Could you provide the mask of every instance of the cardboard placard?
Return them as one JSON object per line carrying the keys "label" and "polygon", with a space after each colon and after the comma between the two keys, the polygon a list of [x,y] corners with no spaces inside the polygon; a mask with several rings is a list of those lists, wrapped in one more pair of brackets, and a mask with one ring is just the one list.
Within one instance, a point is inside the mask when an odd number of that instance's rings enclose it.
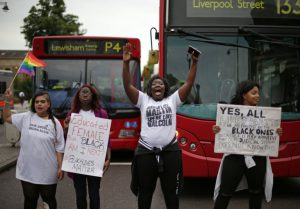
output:
{"label": "cardboard placard", "polygon": [[214,151],[217,153],[226,153],[248,155],[271,156],[276,157],[278,156],[279,142],[279,136],[275,131],[280,127],[281,117],[281,108],[265,107],[254,106],[236,105],[218,104],[217,109],[217,116],[216,123],[221,129],[221,131],[215,135],[215,144]]}
{"label": "cardboard placard", "polygon": [[111,120],[102,118],[92,117],[88,117],[77,114],[72,113],[69,125],[64,156],[63,161],[62,170],[69,172],[82,174],[100,177],[102,177],[103,173],[103,167],[105,160],[111,124]]}

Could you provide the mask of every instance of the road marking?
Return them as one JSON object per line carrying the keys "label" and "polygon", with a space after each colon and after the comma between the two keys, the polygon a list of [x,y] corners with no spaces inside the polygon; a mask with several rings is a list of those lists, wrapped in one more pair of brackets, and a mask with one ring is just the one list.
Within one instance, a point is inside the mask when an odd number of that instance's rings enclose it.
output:
{"label": "road marking", "polygon": [[127,166],[131,165],[131,162],[111,162],[110,165],[118,165],[116,166],[123,165]]}

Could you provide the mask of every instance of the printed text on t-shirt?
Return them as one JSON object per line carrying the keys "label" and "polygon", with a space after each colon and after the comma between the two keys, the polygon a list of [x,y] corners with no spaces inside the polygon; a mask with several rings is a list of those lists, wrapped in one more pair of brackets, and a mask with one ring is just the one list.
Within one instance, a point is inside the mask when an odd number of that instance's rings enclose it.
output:
{"label": "printed text on t-shirt", "polygon": [[50,129],[49,125],[44,125],[44,126],[31,123],[30,125],[29,123],[29,130],[36,131],[42,133],[49,134],[50,130],[48,129]]}
{"label": "printed text on t-shirt", "polygon": [[154,127],[167,126],[171,126],[172,124],[172,111],[171,107],[167,104],[162,105],[164,106],[148,106],[146,110],[146,115],[149,127]]}

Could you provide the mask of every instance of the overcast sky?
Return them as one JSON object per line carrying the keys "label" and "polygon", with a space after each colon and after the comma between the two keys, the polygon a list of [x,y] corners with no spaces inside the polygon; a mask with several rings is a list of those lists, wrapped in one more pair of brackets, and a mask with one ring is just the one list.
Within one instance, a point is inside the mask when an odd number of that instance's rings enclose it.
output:
{"label": "overcast sky", "polygon": [[[150,31],[151,27],[156,27],[158,30],[159,18],[159,0],[64,0],[66,7],[66,13],[75,15],[79,17],[78,21],[84,25],[81,27],[88,31],[85,35],[94,36],[115,36],[136,37],[140,39],[142,48],[142,67],[147,63],[148,53],[151,47],[150,42]],[[27,16],[29,11],[32,6],[37,4],[39,0],[3,0],[6,1],[10,10],[7,13],[2,10],[3,5],[0,5],[0,49],[3,50],[7,49],[16,50],[24,50],[28,49],[25,45],[24,37],[21,33],[21,27],[23,24],[23,19]],[[153,43],[153,48],[157,50],[158,46],[156,39]]]}

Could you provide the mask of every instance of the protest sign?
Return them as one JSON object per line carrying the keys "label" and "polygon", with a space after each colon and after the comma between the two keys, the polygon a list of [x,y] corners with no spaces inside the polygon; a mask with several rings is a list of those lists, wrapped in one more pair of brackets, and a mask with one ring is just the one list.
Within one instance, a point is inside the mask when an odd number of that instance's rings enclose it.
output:
{"label": "protest sign", "polygon": [[265,107],[253,106],[218,104],[217,109],[217,115],[216,124],[221,128],[220,132],[216,134],[214,151],[217,153],[225,153],[249,155],[269,156],[278,157],[279,141],[279,136],[275,131],[280,127],[281,117],[281,108]]}
{"label": "protest sign", "polygon": [[72,113],[69,125],[66,144],[62,168],[62,170],[69,172],[82,174],[94,176],[102,177],[103,173],[103,167],[105,160],[111,124],[111,120],[107,119],[100,118],[94,117],[88,117],[77,114]]}

